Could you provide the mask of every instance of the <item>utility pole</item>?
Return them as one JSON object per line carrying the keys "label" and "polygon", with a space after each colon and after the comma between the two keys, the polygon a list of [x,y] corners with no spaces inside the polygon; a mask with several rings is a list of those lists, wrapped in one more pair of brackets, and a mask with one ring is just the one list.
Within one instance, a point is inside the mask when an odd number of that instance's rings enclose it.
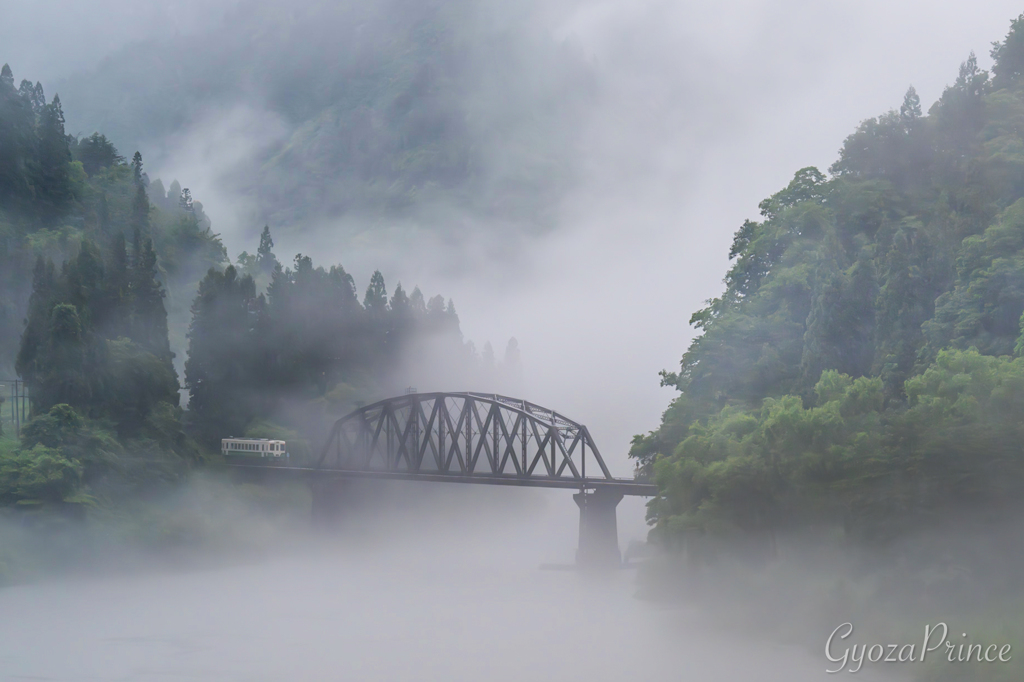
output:
{"label": "utility pole", "polygon": [[[0,382],[10,385],[10,411],[11,423],[14,429],[15,437],[20,439],[20,427],[22,423],[26,421],[27,399],[27,388],[25,382],[19,379],[7,380],[0,379]],[[4,398],[0,398],[0,406],[4,402]],[[3,386],[0,386],[0,390],[3,390]]]}

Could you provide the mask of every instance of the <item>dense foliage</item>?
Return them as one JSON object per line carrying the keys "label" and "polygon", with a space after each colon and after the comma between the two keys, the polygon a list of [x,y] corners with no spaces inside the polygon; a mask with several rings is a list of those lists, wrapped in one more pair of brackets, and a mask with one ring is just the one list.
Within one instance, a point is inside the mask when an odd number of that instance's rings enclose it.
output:
{"label": "dense foliage", "polygon": [[16,372],[29,387],[32,420],[22,428],[20,443],[5,439],[0,450],[0,504],[85,501],[80,486],[108,490],[110,486],[174,476],[200,453],[182,429],[178,379],[173,363],[165,301],[181,300],[205,269],[224,260],[224,251],[197,202],[182,202],[178,195],[188,193],[173,185],[170,199],[159,180],[150,184],[138,151],[128,164],[106,136],[96,133],[81,139],[65,134],[63,109],[57,95],[47,104],[41,84],[23,81],[17,89],[9,66],[0,69],[0,377],[9,378]]}
{"label": "dense foliage", "polygon": [[[153,244],[148,270],[157,273],[168,295],[167,304],[173,321],[187,324],[187,303],[199,278],[209,267],[226,259],[222,244],[213,232],[199,202],[182,201],[189,194],[174,181],[168,194],[159,180],[149,181],[138,152],[129,165],[106,137],[98,133],[79,139],[64,133],[64,113],[58,96],[47,105],[41,84],[24,81],[16,88],[10,68],[5,64],[0,75],[0,377],[14,375],[13,360],[18,348],[33,282],[33,265],[39,255],[59,263],[75,255],[83,238],[109,251],[118,235],[130,237],[135,229]],[[139,290],[137,281],[133,300],[157,295]],[[109,264],[127,272],[126,265]]]}
{"label": "dense foliage", "polygon": [[997,512],[1013,503],[1024,483],[1024,443],[1019,422],[1024,400],[1024,352],[1024,84],[1018,67],[1024,60],[1024,14],[993,51],[994,77],[979,68],[973,54],[962,65],[955,81],[925,115],[912,87],[899,108],[863,122],[846,140],[828,175],[814,168],[800,169],[787,187],[760,203],[761,220],[746,222],[735,234],[725,292],[690,318],[699,333],[683,357],[680,372],[663,372],[663,382],[680,390],[656,432],[634,438],[631,454],[662,490],[648,511],[658,537],[677,540],[721,531],[771,538],[778,529],[842,523],[850,535],[879,541],[966,509]]}
{"label": "dense foliage", "polygon": [[169,346],[162,285],[158,282],[152,240],[144,239],[136,228],[130,262],[122,234],[113,241],[106,264],[97,247],[87,240],[82,242],[78,252],[57,274],[53,262],[37,258],[29,313],[17,361],[18,374],[32,387],[32,406],[35,413],[47,412],[56,405],[64,404],[91,418],[110,420],[122,436],[134,435],[145,429],[152,412],[177,408],[179,387]]}

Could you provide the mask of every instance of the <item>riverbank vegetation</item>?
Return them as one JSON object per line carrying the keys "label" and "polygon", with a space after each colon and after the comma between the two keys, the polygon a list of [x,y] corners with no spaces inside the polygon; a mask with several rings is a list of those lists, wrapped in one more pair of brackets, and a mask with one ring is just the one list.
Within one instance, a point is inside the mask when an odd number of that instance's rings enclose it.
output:
{"label": "riverbank vegetation", "polygon": [[[778,613],[820,635],[858,614],[883,634],[916,632],[925,619],[946,613],[999,631],[1004,640],[1020,645],[1024,623],[1005,606],[1024,602],[1018,567],[1024,550],[1018,531],[1024,480],[1024,242],[1024,14],[992,49],[992,72],[981,69],[973,52],[961,65],[954,81],[926,112],[912,86],[898,107],[864,122],[846,139],[828,172],[811,167],[798,170],[789,185],[760,203],[760,218],[746,221],[734,235],[724,293],[689,318],[697,333],[676,371],[662,372],[662,384],[679,390],[655,431],[634,437],[631,452],[640,473],[656,481],[660,494],[648,505],[651,539],[678,557],[650,574],[662,591],[674,583],[691,600],[739,600],[746,619],[781,632]],[[1017,679],[1020,667],[973,669],[971,679]],[[922,672],[927,679],[945,679],[951,668]],[[803,631],[793,641],[809,641]]]}
{"label": "riverbank vegetation", "polygon": [[912,87],[898,108],[862,123],[847,139],[827,174],[815,168],[800,169],[787,187],[760,203],[761,219],[747,221],[735,234],[725,292],[690,317],[698,334],[683,357],[679,371],[663,373],[662,383],[680,390],[655,432],[635,438],[631,452],[640,470],[656,479],[662,492],[650,507],[653,535],[668,544],[722,531],[755,538],[831,522],[859,541],[879,544],[970,510],[996,513],[1014,507],[1024,482],[1024,442],[1020,417],[1024,403],[1024,146],[1018,122],[1024,119],[1024,19],[1017,19],[1005,40],[994,46],[992,74],[980,69],[973,53],[962,65],[955,80],[925,114]]}

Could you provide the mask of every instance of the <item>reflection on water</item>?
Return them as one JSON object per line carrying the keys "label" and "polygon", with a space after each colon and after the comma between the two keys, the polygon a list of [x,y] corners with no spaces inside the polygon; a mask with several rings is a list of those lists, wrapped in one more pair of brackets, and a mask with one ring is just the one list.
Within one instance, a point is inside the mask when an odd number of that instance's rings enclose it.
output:
{"label": "reflection on water", "polygon": [[[570,559],[576,521],[572,501],[544,491],[529,498],[539,504],[506,506],[497,515],[458,510],[435,516],[414,508],[399,515],[397,530],[386,536],[371,523],[266,560],[228,567],[68,580],[0,589],[0,680],[161,680],[345,681],[574,680],[776,680],[790,682],[827,679],[824,656],[702,630],[698,616],[678,607],[666,608],[633,599],[635,572],[626,570],[604,575],[539,570],[540,563]],[[879,679],[866,669],[859,679]],[[512,500],[513,491],[494,494]]]}

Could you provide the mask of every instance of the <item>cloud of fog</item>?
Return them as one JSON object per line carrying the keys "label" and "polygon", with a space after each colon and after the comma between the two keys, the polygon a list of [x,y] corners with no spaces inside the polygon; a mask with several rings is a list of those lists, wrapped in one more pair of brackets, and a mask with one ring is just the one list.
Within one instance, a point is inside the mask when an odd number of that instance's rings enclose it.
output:
{"label": "cloud of fog", "polygon": [[517,336],[524,354],[527,397],[590,424],[616,475],[629,473],[624,455],[632,435],[655,427],[673,392],[658,387],[657,371],[675,368],[692,335],[688,316],[721,291],[731,236],[745,218],[758,216],[757,202],[784,186],[799,167],[831,165],[844,138],[863,119],[897,106],[912,83],[928,105],[955,76],[959,64],[973,48],[986,65],[989,41],[1000,38],[1017,9],[1011,2],[992,3],[965,17],[958,7],[918,3],[789,3],[781,6],[752,1],[705,6],[654,1],[582,3],[548,11],[552,31],[583,51],[598,72],[598,103],[582,125],[581,180],[562,202],[555,231],[540,237],[525,237],[512,228],[472,230],[474,220],[449,207],[444,219],[469,223],[454,239],[427,228],[425,218],[376,224],[352,220],[278,238],[278,253],[314,253],[319,261],[341,261],[364,287],[373,269],[381,268],[392,288],[396,280],[455,298],[466,335],[480,345],[489,339],[499,350],[507,337]]}
{"label": "cloud of fog", "polygon": [[[229,252],[233,260],[242,249],[255,253],[260,229],[244,223],[244,218],[252,214],[252,197],[224,191],[224,182],[238,168],[252,163],[262,152],[286,139],[289,129],[286,123],[274,113],[246,104],[239,104],[229,108],[206,111],[188,133],[173,141],[158,143],[160,150],[156,155],[157,162],[149,167],[151,178],[161,178],[167,187],[175,178],[206,206],[207,196],[214,201],[216,215],[213,231],[224,234],[229,245],[238,248]],[[242,246],[241,235],[256,235],[256,244]]]}
{"label": "cloud of fog", "polygon": [[104,0],[100,2],[75,2],[71,0],[34,0],[30,2],[4,0],[0,5],[0,50],[0,60],[8,61],[17,76],[52,85],[58,79],[73,73],[92,68],[105,57],[124,46],[153,35],[185,35],[195,33],[216,22],[240,0],[171,0],[159,3],[142,3],[129,0]]}
{"label": "cloud of fog", "polygon": [[[146,571],[124,571],[0,589],[0,612],[18,615],[0,620],[0,658],[4,675],[81,681],[98,678],[145,680],[167,679],[368,680],[581,680],[596,681],[681,675],[703,679],[803,682],[825,679],[824,660],[801,647],[765,643],[754,632],[710,622],[705,614],[667,604],[657,610],[633,598],[633,571],[596,575],[537,570],[538,560],[568,560],[575,535],[575,506],[564,492],[464,486],[379,485],[348,509],[361,515],[332,535],[302,544],[280,527],[270,543],[265,514],[230,497],[239,495],[208,479],[160,506],[174,523],[187,513],[186,527],[194,527],[202,511],[231,521],[222,528],[244,540],[260,536],[268,558],[258,563],[231,560],[231,551],[217,551],[201,562],[170,550]],[[857,679],[893,679],[865,669]],[[124,556],[111,551],[106,559],[115,566]],[[228,536],[228,549],[240,543]]]}
{"label": "cloud of fog", "polygon": [[[657,371],[675,368],[692,335],[688,316],[721,291],[731,233],[748,217],[757,217],[757,202],[786,184],[795,170],[806,165],[829,166],[843,139],[862,120],[898,105],[907,86],[913,83],[926,105],[935,100],[972,48],[986,66],[989,42],[1002,37],[1019,8],[1009,0],[986,3],[966,14],[961,6],[917,1],[822,4],[796,0],[782,4],[745,0],[714,4],[612,0],[522,6],[515,11],[583,55],[592,67],[596,100],[576,123],[580,136],[576,182],[561,202],[552,229],[538,236],[447,204],[422,206],[413,216],[388,220],[355,215],[303,226],[272,225],[282,262],[301,250],[320,264],[343,263],[363,288],[374,268],[383,270],[391,291],[396,282],[455,299],[465,335],[481,347],[488,339],[499,353],[511,335],[519,340],[526,370],[524,396],[590,424],[616,475],[629,473],[625,455],[631,435],[653,428],[674,392],[658,387]],[[178,178],[204,205],[233,258],[242,250],[254,251],[262,221],[253,216],[256,197],[239,193],[231,176],[292,133],[289,123],[256,98],[200,112],[172,143],[155,139],[146,154],[153,177]],[[41,5],[5,11],[8,42],[25,61],[18,74],[62,76],[89,66],[121,44],[174,32],[215,31],[221,16],[237,3],[174,3],[148,10],[111,0],[103,5],[110,23],[93,31],[103,40],[83,40],[100,19],[59,2],[41,8],[52,21],[34,22]],[[25,31],[11,31],[20,22],[46,34],[30,45]]]}

